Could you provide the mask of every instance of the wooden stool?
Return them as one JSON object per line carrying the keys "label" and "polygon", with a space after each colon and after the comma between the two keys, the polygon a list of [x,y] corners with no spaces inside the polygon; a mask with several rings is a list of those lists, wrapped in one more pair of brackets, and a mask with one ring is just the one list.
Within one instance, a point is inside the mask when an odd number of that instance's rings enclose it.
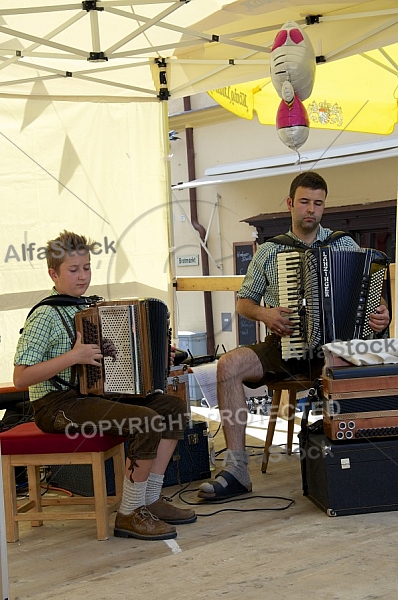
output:
{"label": "wooden stool", "polygon": [[[65,434],[48,434],[41,431],[33,421],[15,427],[0,434],[2,462],[6,527],[6,538],[8,542],[19,541],[19,529],[18,525],[20,521],[30,521],[32,526],[41,526],[45,520],[54,521],[93,519],[97,522],[97,540],[106,540],[109,536],[109,515],[118,509],[121,500],[125,460],[124,442],[118,437],[107,435],[96,435],[90,438],[80,434],[69,437]],[[92,468],[93,482],[93,497],[48,498],[40,492],[40,467],[47,465],[70,465],[72,464],[90,464]],[[18,466],[26,466],[28,476],[29,500],[17,508],[15,468]],[[113,457],[115,480],[115,496],[107,497],[105,461]],[[94,510],[69,512],[60,507],[66,506],[92,505]],[[42,511],[45,506],[58,507],[51,511]]]}
{"label": "wooden stool", "polygon": [[261,469],[264,474],[267,469],[270,454],[269,450],[272,445],[273,438],[281,400],[282,391],[288,391],[288,422],[287,445],[287,452],[289,456],[292,451],[292,444],[294,428],[294,420],[296,409],[296,395],[298,391],[302,391],[312,387],[312,381],[298,377],[294,379],[287,379],[267,385],[269,391],[273,392],[273,395],[267,432],[264,449],[263,460]]}

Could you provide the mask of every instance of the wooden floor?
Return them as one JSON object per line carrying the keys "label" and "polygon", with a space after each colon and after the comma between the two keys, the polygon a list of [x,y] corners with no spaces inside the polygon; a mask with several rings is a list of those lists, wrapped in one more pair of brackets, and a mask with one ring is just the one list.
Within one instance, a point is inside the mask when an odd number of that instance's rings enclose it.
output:
{"label": "wooden floor", "polygon": [[[84,598],[97,600],[143,598],[149,599],[202,600],[225,597],[229,600],[277,600],[313,598],[319,600],[396,599],[398,595],[396,579],[398,538],[397,512],[388,512],[330,518],[302,495],[300,467],[297,455],[271,464],[267,474],[260,473],[261,451],[253,447],[250,468],[255,498],[222,505],[201,505],[197,507],[198,519],[196,523],[178,527],[178,536],[175,541],[146,542],[115,538],[100,542],[95,539],[95,525],[89,521],[54,523],[35,528],[21,524],[21,541],[8,545],[10,599],[41,599],[73,600]],[[193,483],[187,499],[196,503],[197,482]],[[221,432],[216,437],[216,449],[225,447]],[[281,511],[289,502],[272,496],[281,496],[295,501],[290,508]],[[258,439],[248,438],[248,445],[261,445]],[[180,488],[174,487],[165,490],[169,496]],[[215,515],[206,517],[212,512],[225,510]],[[181,504],[177,496],[174,501]]]}

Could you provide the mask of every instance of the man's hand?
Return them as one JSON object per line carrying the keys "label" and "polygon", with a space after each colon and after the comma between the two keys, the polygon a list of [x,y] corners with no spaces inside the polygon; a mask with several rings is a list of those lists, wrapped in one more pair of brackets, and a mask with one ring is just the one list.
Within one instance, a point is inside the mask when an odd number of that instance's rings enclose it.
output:
{"label": "man's hand", "polygon": [[288,308],[281,307],[272,308],[266,309],[266,318],[264,321],[269,330],[273,333],[281,337],[288,336],[292,335],[295,327],[295,324],[289,320],[288,315],[294,311]]}
{"label": "man's hand", "polygon": [[74,364],[82,364],[101,365],[101,360],[103,356],[100,347],[96,344],[86,344],[82,343],[81,338],[81,332],[77,332],[75,344],[71,352],[72,352],[74,359]]}
{"label": "man's hand", "polygon": [[290,336],[293,332],[296,324],[289,320],[289,314],[293,313],[294,311],[288,308],[280,307],[270,308],[259,305],[249,298],[237,300],[237,312],[242,316],[249,319],[262,322],[266,325],[267,329],[273,333],[282,337],[285,336]]}
{"label": "man's hand", "polygon": [[369,325],[372,330],[376,332],[380,332],[384,330],[389,325],[390,321],[390,317],[388,309],[385,305],[380,305],[374,312],[369,315]]}

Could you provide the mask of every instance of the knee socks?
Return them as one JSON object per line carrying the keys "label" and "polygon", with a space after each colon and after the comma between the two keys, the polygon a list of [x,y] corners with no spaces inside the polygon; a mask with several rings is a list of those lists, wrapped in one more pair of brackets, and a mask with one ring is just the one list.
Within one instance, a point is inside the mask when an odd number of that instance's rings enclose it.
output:
{"label": "knee socks", "polygon": [[131,514],[135,509],[146,504],[145,497],[146,495],[147,481],[143,482],[133,482],[128,478],[124,476],[123,488],[123,492],[121,504],[119,510],[119,512],[125,515]]}
{"label": "knee socks", "polygon": [[164,477],[165,476],[150,472],[147,482],[145,502],[147,506],[157,501],[160,498]]}
{"label": "knee socks", "polygon": [[123,484],[123,494],[119,512],[126,515],[130,514],[137,508],[144,505],[147,506],[155,502],[159,499],[161,493],[164,476],[150,472],[147,482],[133,482],[125,476]]}

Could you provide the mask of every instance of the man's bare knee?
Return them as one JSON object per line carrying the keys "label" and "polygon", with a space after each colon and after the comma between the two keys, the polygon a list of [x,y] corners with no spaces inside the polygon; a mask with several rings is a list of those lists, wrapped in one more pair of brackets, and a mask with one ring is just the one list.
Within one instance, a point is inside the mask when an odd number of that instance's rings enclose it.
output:
{"label": "man's bare knee", "polygon": [[241,347],[222,355],[218,362],[217,369],[217,377],[218,381],[224,381],[232,379],[242,382],[245,380],[250,380],[251,378],[258,379],[262,378],[262,368],[261,363],[256,354],[250,349],[246,347]]}

